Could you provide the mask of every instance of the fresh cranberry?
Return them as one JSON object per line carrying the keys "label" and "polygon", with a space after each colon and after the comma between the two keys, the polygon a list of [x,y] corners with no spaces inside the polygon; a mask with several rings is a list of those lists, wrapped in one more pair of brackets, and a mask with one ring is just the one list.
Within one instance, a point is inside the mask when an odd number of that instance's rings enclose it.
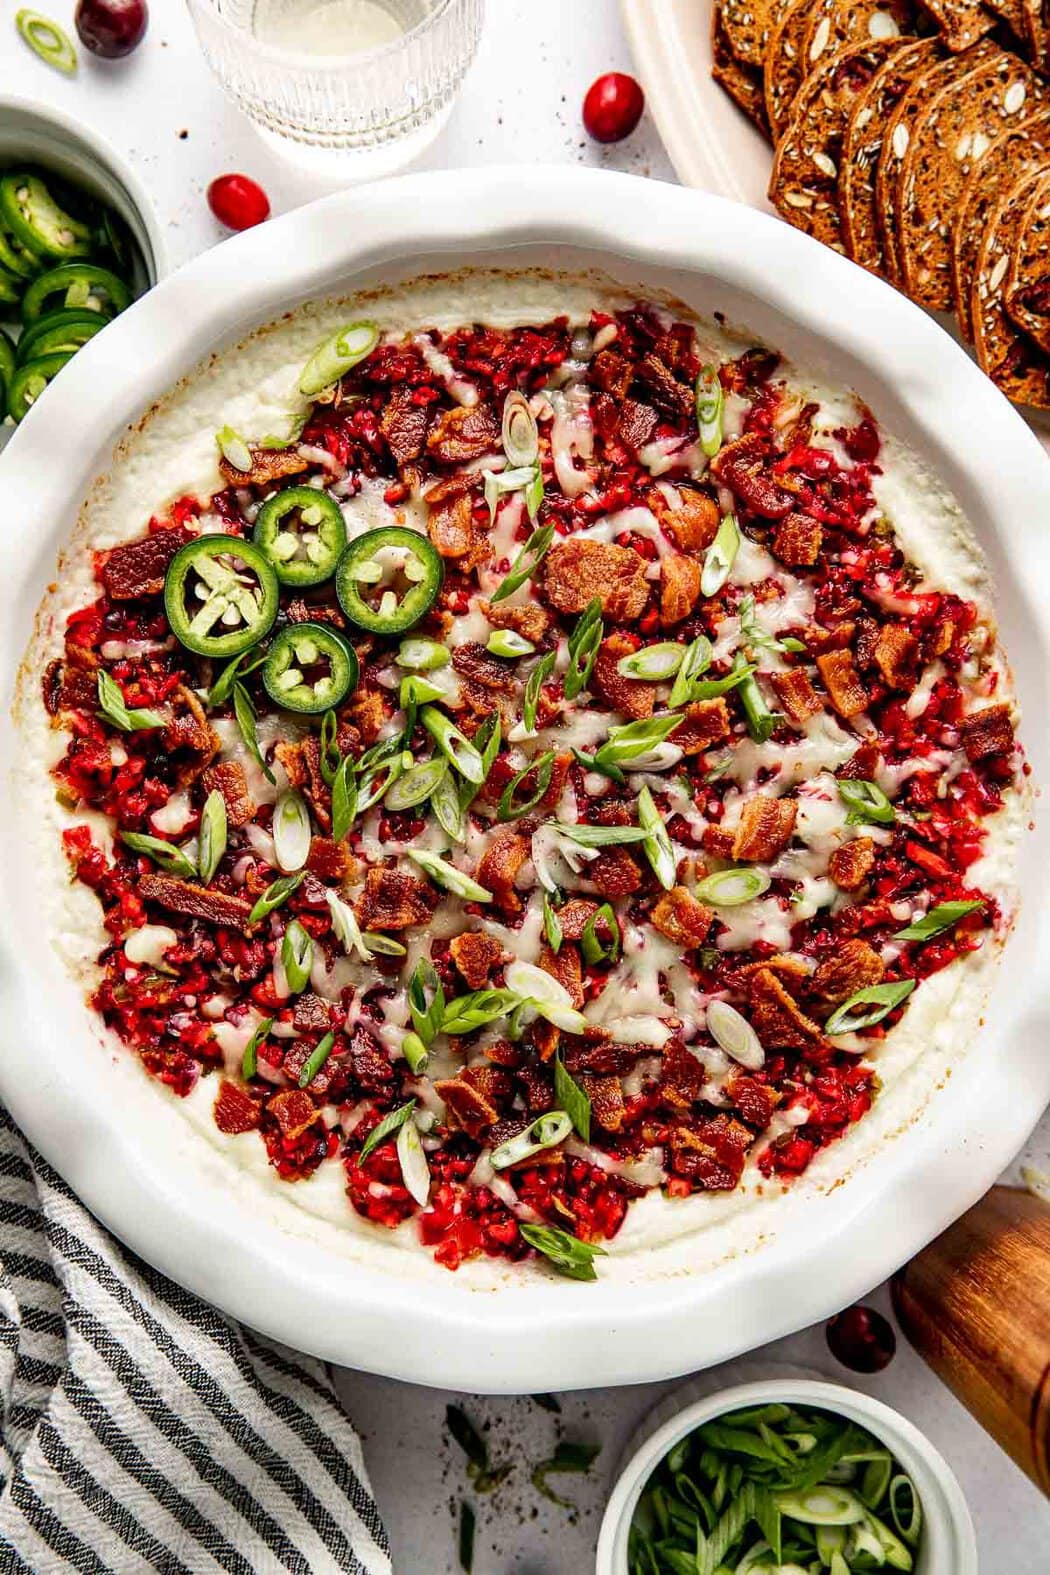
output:
{"label": "fresh cranberry", "polygon": [[837,1360],[852,1371],[869,1374],[880,1372],[888,1366],[896,1353],[896,1337],[888,1320],[874,1308],[858,1304],[846,1309],[828,1321],[826,1332],[828,1347]]}
{"label": "fresh cranberry", "polygon": [[631,134],[638,124],[644,109],[644,94],[638,82],[632,76],[618,72],[611,72],[598,77],[586,93],[583,106],[583,121],[588,134],[599,142],[610,143],[622,140]]}
{"label": "fresh cranberry", "polygon": [[212,212],[229,229],[241,231],[265,221],[270,215],[269,199],[260,185],[243,174],[233,173],[218,177],[209,186],[207,196]]}
{"label": "fresh cranberry", "polygon": [[149,16],[147,0],[78,0],[75,15],[75,25],[80,40],[90,52],[102,58],[113,59],[124,57],[136,49],[147,31]]}

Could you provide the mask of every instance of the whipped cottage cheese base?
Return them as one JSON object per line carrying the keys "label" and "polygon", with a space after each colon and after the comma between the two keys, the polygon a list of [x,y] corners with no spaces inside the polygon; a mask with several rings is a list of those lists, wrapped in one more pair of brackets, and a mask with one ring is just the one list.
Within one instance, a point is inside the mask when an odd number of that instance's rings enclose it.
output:
{"label": "whipped cottage cheese base", "polygon": [[[535,271],[508,276],[495,271],[463,273],[303,307],[207,362],[156,406],[117,450],[112,471],[94,485],[51,593],[42,605],[16,708],[27,789],[36,801],[33,835],[51,916],[53,944],[80,988],[90,988],[105,935],[97,901],[87,888],[70,880],[59,839],[67,825],[88,821],[102,847],[111,840],[103,817],[68,813],[57,803],[49,770],[65,747],[39,702],[39,674],[61,647],[65,617],[96,594],[90,553],[141,535],[148,518],[185,492],[207,496],[220,486],[214,434],[225,423],[251,435],[287,432],[303,404],[296,390],[301,367],[318,340],[355,316],[367,315],[391,331],[484,321],[498,327],[543,322],[561,314],[584,324],[596,305],[611,311],[631,304],[639,294],[598,276],[557,276]],[[845,1137],[823,1149],[789,1189],[762,1177],[752,1162],[737,1190],[670,1200],[655,1191],[634,1202],[601,1267],[602,1278],[621,1282],[701,1271],[763,1245],[803,1215],[811,1224],[818,1197],[870,1162],[922,1112],[972,1041],[994,975],[999,943],[988,938],[982,948],[920,984],[902,1021],[871,1054],[882,1086],[874,1107]],[[349,1260],[401,1275],[448,1277],[419,1246],[412,1220],[392,1233],[359,1217],[345,1195],[343,1166],[333,1157],[306,1181],[281,1182],[255,1133],[224,1137],[211,1120],[217,1077],[202,1077],[190,1097],[180,1100],[146,1074],[96,1020],[100,1048],[95,1075],[111,1076],[157,1117],[155,1140],[175,1147],[198,1179],[240,1199],[248,1218],[313,1241]],[[955,501],[913,454],[884,432],[875,496],[927,586],[975,599],[990,619],[987,568]],[[1027,806],[1013,791],[1003,812],[987,821],[986,854],[972,872],[974,883],[995,893],[1008,921],[1016,905],[1015,865]],[[820,403],[816,442],[834,446],[833,429],[859,419],[853,396],[815,381],[788,363],[780,370],[800,396]],[[366,491],[347,506],[350,534],[394,521],[377,491]],[[699,338],[716,355],[737,354],[752,341],[698,320],[677,302],[666,303],[679,316],[696,321]],[[493,1288],[515,1275],[512,1266],[485,1259],[464,1263],[455,1279],[466,1287]],[[818,736],[800,746],[800,771],[807,775],[842,763],[832,736]],[[241,752],[255,790],[263,780]],[[997,698],[1010,694],[1004,664]],[[761,549],[756,549],[754,579],[762,578]]]}

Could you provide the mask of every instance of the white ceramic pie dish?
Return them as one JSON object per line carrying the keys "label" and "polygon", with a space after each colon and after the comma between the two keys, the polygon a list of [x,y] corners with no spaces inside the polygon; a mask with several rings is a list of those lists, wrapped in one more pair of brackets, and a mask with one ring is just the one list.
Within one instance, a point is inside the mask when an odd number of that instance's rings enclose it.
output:
{"label": "white ceramic pie dish", "polygon": [[[174,1104],[130,1059],[102,1045],[79,995],[48,945],[41,889],[20,800],[15,730],[8,724],[0,742],[0,1001],[6,1033],[0,1092],[27,1133],[102,1219],[150,1262],[243,1321],[332,1360],[421,1382],[486,1391],[520,1391],[643,1381],[709,1365],[827,1315],[883,1278],[980,1196],[1016,1151],[1050,1099],[1050,1063],[1042,1052],[1049,1000],[1039,965],[1049,943],[1045,876],[1050,832],[1039,814],[1023,853],[1023,907],[978,1041],[920,1115],[886,1136],[880,1152],[827,1194],[778,1210],[775,1235],[705,1274],[583,1285],[520,1272],[487,1294],[435,1266],[422,1280],[357,1265],[262,1218],[250,1192],[193,1163]],[[901,296],[797,232],[748,209],[665,185],[592,172],[514,169],[411,177],[328,199],[226,243],[169,278],[86,347],[20,428],[0,464],[6,528],[0,540],[0,661],[6,706],[39,601],[85,494],[123,431],[205,355],[302,300],[465,264],[597,266],[634,285],[670,290],[701,311],[717,311],[866,399],[886,426],[918,450],[956,494],[986,549],[998,586],[998,607],[1025,717],[1022,732],[1038,782],[1050,777],[1047,713],[1050,619],[1039,595],[1050,579],[1050,466],[1025,424],[944,333]]]}

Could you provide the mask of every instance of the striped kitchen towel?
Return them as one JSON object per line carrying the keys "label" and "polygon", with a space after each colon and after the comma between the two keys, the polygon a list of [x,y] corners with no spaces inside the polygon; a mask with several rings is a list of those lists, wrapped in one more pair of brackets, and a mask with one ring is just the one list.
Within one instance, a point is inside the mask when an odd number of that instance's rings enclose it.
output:
{"label": "striped kitchen towel", "polygon": [[157,1570],[172,1575],[366,1572],[391,1571],[388,1542],[364,1469],[360,1445],[321,1364],[268,1341],[231,1322],[132,1255],[99,1226],[0,1108],[0,1570],[38,1575],[68,1570],[117,1575]]}

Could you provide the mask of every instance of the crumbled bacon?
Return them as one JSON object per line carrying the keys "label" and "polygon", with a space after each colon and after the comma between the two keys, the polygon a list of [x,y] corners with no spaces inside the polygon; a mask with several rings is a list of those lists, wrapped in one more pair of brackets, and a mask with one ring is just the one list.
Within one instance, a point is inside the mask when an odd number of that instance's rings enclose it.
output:
{"label": "crumbled bacon", "polygon": [[618,670],[619,661],[635,652],[636,644],[632,638],[619,632],[614,632],[600,645],[589,686],[610,708],[636,720],[650,717],[653,713],[657,692],[656,685],[627,677]]}
{"label": "crumbled bacon", "polygon": [[302,456],[296,448],[278,450],[249,446],[252,467],[247,471],[238,470],[223,454],[219,460],[219,469],[230,487],[266,487],[281,479],[306,472],[311,463]]}
{"label": "crumbled bacon", "polygon": [[613,846],[602,849],[595,860],[587,866],[587,877],[594,888],[602,897],[611,899],[632,894],[641,888],[643,881],[641,868],[625,847]]}
{"label": "crumbled bacon", "polygon": [[701,571],[699,564],[693,559],[681,553],[665,556],[661,563],[661,587],[660,616],[661,624],[667,629],[684,621],[692,612],[700,596]]}
{"label": "crumbled bacon", "polygon": [[685,708],[683,722],[671,735],[671,741],[684,752],[686,756],[696,755],[727,739],[730,733],[731,725],[727,702],[722,696],[711,699],[694,702]]}
{"label": "crumbled bacon", "polygon": [[709,496],[695,487],[678,485],[670,497],[661,486],[652,487],[647,496],[647,504],[658,520],[662,529],[672,540],[681,552],[702,552],[710,545],[718,531],[720,516],[717,503]]}
{"label": "crumbled bacon", "polygon": [[678,885],[660,895],[650,915],[650,921],[654,928],[675,943],[684,947],[698,947],[704,943],[714,920],[714,913],[698,901],[686,887]]}
{"label": "crumbled bacon", "polygon": [[500,441],[500,423],[493,409],[487,404],[479,403],[472,406],[457,406],[443,411],[429,432],[426,444],[427,453],[442,464],[457,464],[477,459],[497,449]]}
{"label": "crumbled bacon", "polygon": [[151,873],[142,876],[138,883],[138,894],[144,901],[153,902],[169,911],[197,919],[242,930],[246,929],[253,904],[241,898],[213,888],[207,888],[177,877]]}
{"label": "crumbled bacon", "polygon": [[868,837],[859,837],[843,844],[832,853],[829,862],[829,876],[843,891],[856,891],[868,876],[874,862],[874,841]]}
{"label": "crumbled bacon", "polygon": [[770,678],[779,701],[788,717],[799,726],[823,709],[821,701],[813,686],[807,673],[800,666],[771,674]]}
{"label": "crumbled bacon", "polygon": [[870,945],[859,939],[845,940],[838,949],[819,964],[810,982],[814,994],[833,1005],[842,1002],[858,991],[879,983],[884,973],[884,965],[879,955]]}
{"label": "crumbled bacon", "polygon": [[220,751],[220,740],[207,721],[207,716],[197,694],[181,683],[173,693],[171,700],[176,713],[163,732],[165,748],[180,759],[175,781],[181,788],[195,781]]}
{"label": "crumbled bacon", "polygon": [[312,836],[306,866],[309,871],[325,882],[337,886],[346,886],[352,884],[359,870],[358,862],[345,842],[337,842],[326,837]]}
{"label": "crumbled bacon", "polygon": [[529,854],[529,843],[513,829],[507,828],[496,832],[478,864],[475,877],[480,885],[491,892],[496,906],[506,913],[521,912],[522,902],[514,888],[515,881]]}
{"label": "crumbled bacon", "polygon": [[401,466],[420,457],[425,445],[428,421],[428,406],[416,402],[411,389],[403,387],[393,387],[379,420],[379,429],[387,440],[392,455],[397,465]]}
{"label": "crumbled bacon", "polygon": [[163,591],[166,572],[177,551],[190,538],[188,532],[180,528],[161,528],[136,540],[119,545],[108,552],[100,568],[99,576],[107,596],[113,601],[123,601],[158,595]]}
{"label": "crumbled bacon", "polygon": [[435,1081],[435,1091],[444,1101],[455,1126],[460,1127],[475,1137],[498,1119],[500,1106],[507,1098],[511,1085],[506,1072],[497,1066],[475,1065],[466,1068],[454,1078]]}
{"label": "crumbled bacon", "polygon": [[549,629],[551,620],[546,610],[537,603],[511,606],[505,602],[493,603],[482,599],[480,606],[489,623],[496,629],[510,629],[537,645],[541,642]]}
{"label": "crumbled bacon", "polygon": [[490,555],[488,533],[475,525],[472,500],[469,493],[461,491],[457,495],[432,504],[429,509],[427,524],[428,537],[443,558],[454,560],[461,572],[469,572]]}
{"label": "crumbled bacon", "polygon": [[1002,703],[986,707],[972,714],[963,721],[960,732],[963,746],[970,761],[975,762],[999,755],[1009,754],[1014,744],[1013,724],[1009,705]]}
{"label": "crumbled bacon", "polygon": [[362,930],[399,931],[427,922],[439,902],[439,895],[430,884],[403,873],[390,865],[370,866],[365,879],[365,886],[355,905],[355,915]]}
{"label": "crumbled bacon", "polygon": [[834,650],[815,657],[816,665],[836,711],[845,719],[849,719],[865,710],[869,702],[869,696],[857,673],[851,653],[847,650]]}
{"label": "crumbled bacon", "polygon": [[821,1026],[804,1013],[772,969],[760,967],[748,979],[748,993],[752,1024],[766,1049],[789,1049],[817,1045],[824,1041]]}
{"label": "crumbled bacon", "polygon": [[874,660],[886,684],[892,688],[910,690],[913,686],[915,664],[918,652],[918,640],[912,632],[902,625],[889,623],[880,628],[874,650]]}
{"label": "crumbled bacon", "polygon": [[725,445],[712,462],[711,469],[718,481],[728,488],[754,513],[766,519],[779,519],[787,515],[792,509],[793,498],[774,480],[762,472],[763,448],[761,439],[754,434],[748,434]]}
{"label": "crumbled bacon", "polygon": [[797,814],[797,802],[791,799],[770,797],[763,794],[756,794],[744,801],[733,845],[733,858],[738,861],[753,861],[772,862],[786,848],[792,837]]}
{"label": "crumbled bacon", "polygon": [[484,931],[466,931],[450,940],[450,954],[455,967],[471,990],[479,990],[487,985],[493,971],[504,958],[503,946],[491,935]]}
{"label": "crumbled bacon", "polygon": [[564,942],[556,954],[545,944],[541,949],[537,964],[567,990],[573,1007],[582,1008],[585,1000],[582,982],[582,967],[580,953],[572,942]]}
{"label": "crumbled bacon", "polygon": [[781,520],[775,531],[772,543],[772,551],[781,562],[794,567],[810,566],[818,562],[823,536],[822,527],[817,521],[796,511],[792,511]]}
{"label": "crumbled bacon", "polygon": [[616,1076],[597,1076],[584,1073],[581,1078],[581,1084],[591,1103],[592,1119],[598,1126],[610,1133],[618,1133],[623,1127],[626,1114],[626,1105],[620,1078]]}
{"label": "crumbled bacon", "polygon": [[597,352],[590,365],[591,379],[597,388],[611,395],[618,401],[622,401],[626,396],[634,377],[634,369],[629,360],[614,349],[607,348]]}
{"label": "crumbled bacon", "polygon": [[202,773],[201,784],[205,795],[218,790],[224,802],[228,826],[233,829],[240,829],[255,818],[257,807],[250,793],[244,768],[239,762],[225,761],[209,767]]}
{"label": "crumbled bacon", "polygon": [[219,1131],[227,1135],[235,1135],[255,1130],[259,1125],[261,1117],[261,1104],[245,1085],[223,1078],[220,1082],[219,1091],[214,1104],[214,1120]]}
{"label": "crumbled bacon", "polygon": [[630,548],[583,538],[575,538],[555,544],[545,560],[544,586],[547,599],[559,612],[574,614],[582,613],[596,597],[606,617],[616,623],[630,622],[640,616],[648,602],[649,594],[645,560]]}
{"label": "crumbled bacon", "polygon": [[[582,938],[584,930],[599,909],[599,904],[586,898],[572,898],[556,911],[564,939],[577,942]],[[595,927],[599,938],[608,941],[609,935],[608,928],[601,924]]]}

